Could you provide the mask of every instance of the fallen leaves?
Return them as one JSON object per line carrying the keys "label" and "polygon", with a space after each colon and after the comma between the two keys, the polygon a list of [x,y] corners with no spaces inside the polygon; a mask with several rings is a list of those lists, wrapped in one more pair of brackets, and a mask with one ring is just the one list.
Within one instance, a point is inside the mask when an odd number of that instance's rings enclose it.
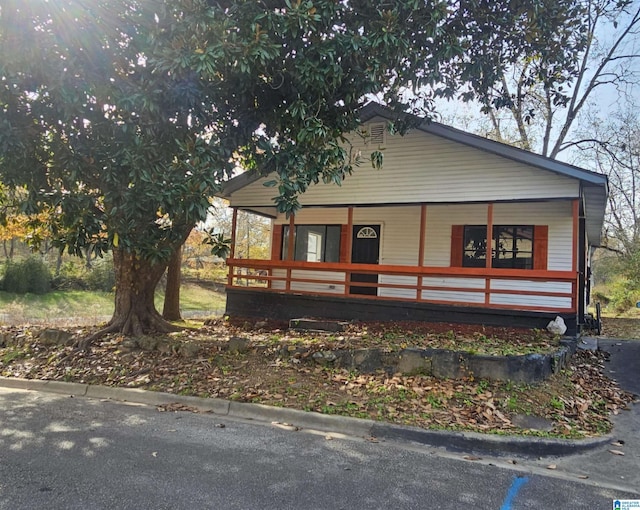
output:
{"label": "fallen leaves", "polygon": [[[363,374],[343,369],[318,366],[309,356],[299,355],[296,350],[304,340],[315,349],[322,351],[334,343],[347,348],[366,345],[376,346],[378,341],[372,338],[375,326],[360,325],[360,330],[338,337],[319,337],[311,340],[278,332],[278,345],[271,342],[272,331],[265,326],[254,332],[221,323],[185,333],[186,342],[198,342],[197,357],[187,358],[175,352],[139,351],[122,352],[122,337],[112,335],[95,344],[89,352],[75,351],[71,348],[41,345],[31,338],[20,348],[28,355],[0,364],[1,375],[141,388],[177,394],[211,397],[406,424],[420,427],[503,433],[536,434],[536,430],[516,427],[516,415],[541,417],[554,426],[551,434],[575,437],[595,436],[609,431],[609,416],[626,409],[632,397],[603,375],[604,354],[580,351],[572,360],[572,367],[541,384],[525,385],[468,379],[446,380],[420,375],[391,375],[383,372]],[[249,338],[251,347],[246,353],[231,353],[222,348],[230,336],[241,334]],[[169,402],[156,408],[161,412],[203,412],[193,406]],[[412,327],[410,334],[423,340],[425,331]],[[457,329],[449,336],[462,342],[463,329]],[[397,331],[385,330],[393,342]],[[282,341],[291,343],[283,353]],[[623,442],[611,446],[620,451]],[[180,341],[181,335],[172,336],[172,341]],[[282,423],[281,428],[295,426]],[[0,348],[0,361],[5,351]],[[351,333],[358,339],[352,342]]]}
{"label": "fallen leaves", "polygon": [[287,423],[275,421],[274,420],[271,424],[276,427],[284,430],[293,431],[299,431],[300,427]]}
{"label": "fallen leaves", "polygon": [[171,403],[158,405],[157,404],[156,409],[160,412],[180,412],[178,411],[197,413],[201,413],[202,411],[196,407],[186,405],[178,402]]}

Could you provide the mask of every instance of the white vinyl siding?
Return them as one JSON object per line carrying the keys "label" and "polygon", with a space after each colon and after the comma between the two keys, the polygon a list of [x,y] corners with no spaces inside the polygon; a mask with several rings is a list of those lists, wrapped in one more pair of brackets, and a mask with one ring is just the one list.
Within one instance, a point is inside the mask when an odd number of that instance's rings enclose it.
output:
{"label": "white vinyl siding", "polygon": [[427,290],[422,292],[422,299],[432,301],[447,301],[452,303],[475,304],[484,304],[484,294],[479,292],[475,293],[454,291],[431,291]]}
{"label": "white vinyl siding", "polygon": [[[375,171],[367,160],[339,186],[332,184],[313,185],[299,198],[302,205],[376,204],[469,202],[526,199],[579,197],[579,181],[544,170],[530,167],[503,157],[473,148],[420,131],[414,130],[404,136],[387,134],[383,148],[384,159],[383,168]],[[264,187],[262,183],[273,178],[269,177],[259,180],[234,193],[231,199],[232,206],[274,206],[273,198],[278,189]],[[367,157],[372,149],[360,143],[363,156]]]}
{"label": "white vinyl siding", "polygon": [[[344,282],[345,277],[345,273],[341,272],[315,271],[311,270],[292,270],[292,279],[299,279],[322,280],[318,283],[308,282],[292,282],[291,287],[291,291],[328,293],[340,295],[344,295],[344,285],[337,283],[322,283],[327,281],[338,282]],[[286,270],[282,269],[274,269],[272,275],[283,278],[283,280],[276,280],[272,281],[271,288],[275,290],[285,290],[286,287],[284,279],[286,276]]]}
{"label": "white vinyl siding", "polygon": [[515,295],[511,294],[496,294],[492,293],[491,295],[490,304],[497,305],[524,306],[532,307],[533,306],[544,308],[569,309],[571,305],[571,299],[562,297],[542,296]]}
{"label": "white vinyl siding", "polygon": [[479,224],[487,224],[487,204],[473,204],[466,205],[427,206],[427,222],[424,266],[449,267],[451,260],[451,239],[452,225]]}
{"label": "white vinyl siding", "polygon": [[567,282],[548,282],[517,280],[492,279],[490,283],[491,293],[490,303],[502,305],[523,305],[545,307],[569,308],[571,305],[571,298],[559,296],[544,296],[500,293],[499,290],[504,290],[521,291],[525,290],[533,292],[550,292],[571,294],[572,288],[571,284]]}
{"label": "white vinyl siding", "polygon": [[414,266],[418,265],[418,254],[420,235],[420,207],[414,206],[408,207],[371,207],[354,209],[353,220],[353,225],[381,225],[381,250],[379,262],[386,265],[403,265]]}
{"label": "white vinyl siding", "polygon": [[[346,208],[314,208],[312,209],[302,209],[296,212],[295,217],[295,223],[299,225],[338,225],[347,224],[348,218],[348,212]],[[275,224],[289,225],[289,220],[285,214],[279,214],[274,220]]]}
{"label": "white vinyl siding", "polygon": [[[409,207],[366,208],[354,209],[354,224],[381,224],[381,247],[380,264],[389,265],[397,265],[416,266],[418,262],[418,254],[420,235],[420,207],[413,206]],[[416,290],[378,287],[378,295],[384,297],[392,297],[410,299],[416,299]],[[386,284],[417,285],[417,277],[390,275],[379,275],[379,283]]]}

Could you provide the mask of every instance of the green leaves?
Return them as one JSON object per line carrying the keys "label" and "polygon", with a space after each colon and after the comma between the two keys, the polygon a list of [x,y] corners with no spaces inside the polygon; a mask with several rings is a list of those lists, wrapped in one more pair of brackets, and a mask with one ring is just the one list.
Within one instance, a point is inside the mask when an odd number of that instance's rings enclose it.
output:
{"label": "green leaves", "polygon": [[[0,11],[0,106],[0,180],[11,186],[27,186],[35,209],[54,207],[60,243],[72,252],[91,242],[105,249],[115,244],[150,260],[162,259],[206,213],[209,198],[239,166],[274,176],[265,183],[279,194],[274,200],[279,211],[291,213],[299,207],[298,196],[317,182],[340,184],[365,159],[353,155],[343,136],[359,127],[358,109],[374,94],[399,115],[394,127],[402,134],[410,127],[402,112],[431,113],[433,97],[464,94],[467,99],[485,95],[499,79],[501,70],[510,62],[545,56],[544,83],[567,80],[573,56],[561,46],[580,44],[579,6],[571,1],[535,0],[527,3],[498,0],[463,4],[437,0],[391,0],[377,7],[367,0],[288,0],[275,6],[265,2],[184,0],[97,0],[90,6],[77,0],[31,2],[29,10],[16,0],[10,0]],[[381,150],[369,156],[374,169],[384,164]],[[529,79],[542,79],[541,68],[535,68]]]}
{"label": "green leaves", "polygon": [[231,249],[231,239],[225,237],[223,233],[218,233],[216,234],[210,231],[204,231],[206,237],[204,239],[202,244],[211,245],[211,251],[212,255],[225,259],[228,257]]}

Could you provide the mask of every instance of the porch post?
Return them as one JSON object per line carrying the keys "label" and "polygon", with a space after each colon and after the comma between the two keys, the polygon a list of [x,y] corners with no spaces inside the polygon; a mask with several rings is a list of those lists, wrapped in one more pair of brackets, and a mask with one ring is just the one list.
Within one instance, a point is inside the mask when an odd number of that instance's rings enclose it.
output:
{"label": "porch post", "polygon": [[[295,248],[294,244],[295,240],[295,214],[292,213],[289,218],[288,246],[287,257],[287,261],[291,261],[294,260]],[[290,291],[291,287],[291,278],[292,272],[290,267],[287,268],[286,285],[286,291]]]}
{"label": "porch post", "polygon": [[[492,266],[492,250],[493,228],[493,203],[489,203],[487,207],[487,228],[486,251],[486,268],[491,270]],[[491,279],[489,276],[485,276],[485,306],[490,304]]]}
{"label": "porch post", "polygon": [[234,259],[235,253],[235,249],[236,233],[237,225],[238,209],[233,207],[233,209],[230,243],[231,241],[230,250],[230,258]]}
{"label": "porch post", "polygon": [[[426,228],[427,208],[426,204],[421,205],[420,228],[419,241],[418,264],[419,267],[424,267],[425,244],[426,238]],[[418,301],[422,300],[422,295],[423,277],[421,274],[418,278],[418,287],[416,297]]]}
{"label": "porch post", "polygon": [[287,257],[288,261],[294,260],[295,246],[294,247],[295,237],[295,214],[292,213],[289,218],[288,246]]}
{"label": "porch post", "polygon": [[[347,213],[347,235],[346,258],[346,263],[351,265],[352,257],[353,227],[353,206],[349,206]],[[350,288],[349,284],[350,282],[351,272],[346,270],[345,275],[344,295],[350,295]]]}
{"label": "porch post", "polygon": [[579,200],[575,198],[572,202],[573,233],[572,250],[572,271],[575,272],[577,271],[577,253],[579,238]]}
{"label": "porch post", "polygon": [[348,232],[347,259],[347,263],[351,263],[352,259],[352,253],[353,231],[353,206],[348,206],[348,213],[347,222]]}
{"label": "porch post", "polygon": [[[238,210],[239,209],[233,208],[232,222],[231,229],[230,245],[229,258],[234,260],[235,254],[235,246],[236,234]],[[231,286],[233,285],[233,274],[235,269],[234,266],[228,267],[228,285]]]}
{"label": "porch post", "polygon": [[578,296],[580,286],[578,283],[580,276],[578,273],[578,243],[581,242],[579,234],[580,226],[580,220],[579,216],[580,210],[580,202],[578,198],[572,201],[573,236],[572,237],[572,271],[574,274],[574,279],[572,283],[572,309],[577,312],[578,299],[583,299],[583,296]]}

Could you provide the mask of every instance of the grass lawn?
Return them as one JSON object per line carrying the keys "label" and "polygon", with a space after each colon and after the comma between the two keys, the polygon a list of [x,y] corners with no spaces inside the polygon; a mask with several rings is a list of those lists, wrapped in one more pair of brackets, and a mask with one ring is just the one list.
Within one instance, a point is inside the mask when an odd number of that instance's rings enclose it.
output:
{"label": "grass lawn", "polygon": [[[26,294],[22,295],[4,292],[0,292],[0,324],[46,323],[52,325],[92,325],[104,322],[110,318],[114,309],[114,293],[87,291],[54,291],[43,295]],[[191,284],[184,284],[181,289],[181,309],[186,318],[195,314],[201,316],[212,315],[222,315],[225,305],[225,294]],[[164,292],[156,292],[156,307],[161,311],[164,297]]]}

